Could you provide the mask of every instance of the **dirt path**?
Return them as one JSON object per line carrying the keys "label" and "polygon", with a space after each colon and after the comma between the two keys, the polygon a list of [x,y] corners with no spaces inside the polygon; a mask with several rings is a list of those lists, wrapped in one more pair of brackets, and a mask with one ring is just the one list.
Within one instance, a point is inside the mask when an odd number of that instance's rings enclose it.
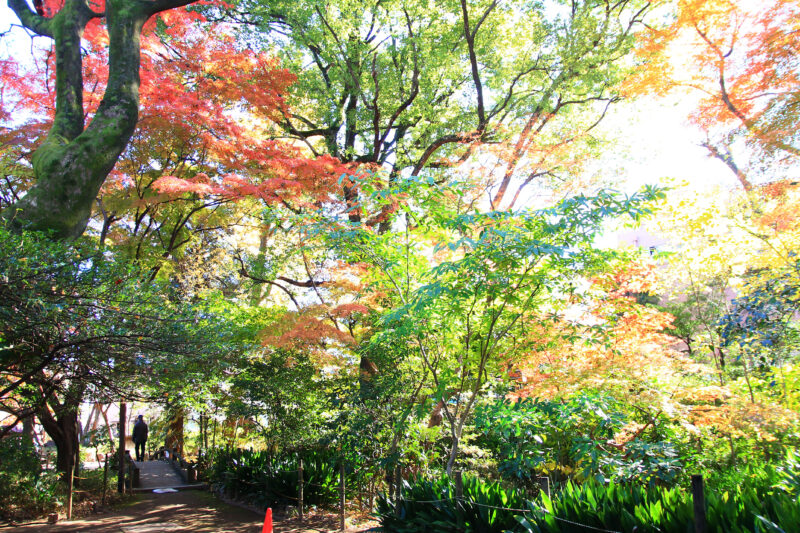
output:
{"label": "dirt path", "polygon": [[[0,527],[0,532],[55,533],[137,533],[188,532],[203,533],[220,532],[243,533],[260,533],[264,519],[263,515],[224,503],[208,492],[196,491],[183,491],[178,493],[161,494],[143,493],[105,514],[98,514],[83,519],[49,525],[41,521],[16,527]],[[316,514],[306,518],[302,525],[299,520],[278,515],[274,516],[274,533],[317,533],[338,531],[337,516],[330,514]],[[365,531],[361,528],[349,528],[348,532]]]}

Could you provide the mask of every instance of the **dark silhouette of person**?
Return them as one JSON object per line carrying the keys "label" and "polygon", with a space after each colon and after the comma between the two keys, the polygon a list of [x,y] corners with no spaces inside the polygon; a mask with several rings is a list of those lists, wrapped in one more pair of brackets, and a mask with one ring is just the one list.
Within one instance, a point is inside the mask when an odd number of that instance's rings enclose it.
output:
{"label": "dark silhouette of person", "polygon": [[138,418],[134,426],[132,434],[132,439],[135,445],[136,461],[143,461],[145,454],[145,446],[148,436],[148,427],[143,419],[143,415],[138,415]]}

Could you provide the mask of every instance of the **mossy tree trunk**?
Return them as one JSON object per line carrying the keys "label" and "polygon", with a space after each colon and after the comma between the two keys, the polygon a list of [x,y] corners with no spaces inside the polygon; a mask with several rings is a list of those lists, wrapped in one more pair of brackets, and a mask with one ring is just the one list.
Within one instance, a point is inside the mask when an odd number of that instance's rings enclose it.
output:
{"label": "mossy tree trunk", "polygon": [[[1,216],[11,221],[12,227],[52,231],[56,239],[72,239],[82,234],[89,220],[93,203],[103,183],[131,138],[137,123],[139,99],[140,35],[142,27],[149,17],[161,11],[190,4],[198,0],[107,0],[105,13],[93,12],[86,0],[65,0],[63,7],[51,19],[41,16],[32,11],[25,0],[6,0],[26,28],[39,35],[50,37],[55,41],[56,67],[56,112],[52,126],[45,141],[33,154],[32,163],[37,182],[21,200],[4,211]],[[105,18],[109,35],[109,82],[102,101],[88,128],[84,124],[82,64],[80,40],[87,23],[94,18]]]}

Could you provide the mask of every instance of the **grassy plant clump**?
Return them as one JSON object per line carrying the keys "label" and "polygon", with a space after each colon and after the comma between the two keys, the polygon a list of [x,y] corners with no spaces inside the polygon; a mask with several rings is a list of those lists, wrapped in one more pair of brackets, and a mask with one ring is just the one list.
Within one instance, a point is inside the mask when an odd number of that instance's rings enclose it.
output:
{"label": "grassy plant clump", "polygon": [[257,505],[269,505],[277,503],[294,504],[298,491],[298,473],[299,461],[302,457],[304,472],[304,502],[308,505],[331,505],[337,501],[338,489],[338,470],[336,460],[331,454],[319,451],[305,452],[301,455],[297,454],[276,454],[265,451],[252,451],[245,448],[231,451],[219,450],[213,460],[213,467],[208,473],[209,480],[224,490]]}
{"label": "grassy plant clump", "polygon": [[[694,513],[691,492],[680,487],[665,487],[630,484],[600,484],[593,479],[581,484],[569,482],[549,498],[544,492],[528,498],[521,490],[504,488],[497,483],[483,481],[474,477],[465,477],[463,498],[456,498],[454,483],[449,479],[421,480],[405,485],[401,501],[395,502],[384,497],[379,499],[377,513],[383,527],[388,531],[403,533],[450,531],[557,533],[584,531],[596,528],[622,532],[684,533],[693,530]],[[733,491],[718,492],[712,489],[706,489],[707,516],[709,531],[732,533],[797,531],[800,523],[800,502],[786,487],[796,490],[797,471],[780,473],[782,482],[774,485],[744,485]]]}

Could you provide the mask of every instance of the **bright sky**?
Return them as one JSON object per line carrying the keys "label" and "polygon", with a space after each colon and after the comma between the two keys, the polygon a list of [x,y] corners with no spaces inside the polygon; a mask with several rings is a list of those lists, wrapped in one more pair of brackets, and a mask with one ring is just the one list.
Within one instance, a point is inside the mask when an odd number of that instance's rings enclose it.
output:
{"label": "bright sky", "polygon": [[718,185],[734,187],[736,183],[734,175],[722,162],[709,156],[707,150],[700,145],[703,138],[699,130],[688,123],[686,117],[695,105],[691,97],[674,98],[641,98],[635,101],[621,103],[615,106],[599,129],[609,137],[618,139],[617,147],[606,151],[598,162],[596,170],[610,177],[620,178],[618,187],[629,193],[646,184],[675,184],[687,181],[694,187],[701,189]]}
{"label": "bright sky", "polygon": [[[7,55],[12,55],[18,58],[23,54],[30,55],[30,40],[24,36],[23,30],[17,28],[8,35],[3,35],[0,41],[0,56]],[[5,33],[13,23],[19,26],[19,22],[15,14],[3,2],[0,6],[0,33]]]}

